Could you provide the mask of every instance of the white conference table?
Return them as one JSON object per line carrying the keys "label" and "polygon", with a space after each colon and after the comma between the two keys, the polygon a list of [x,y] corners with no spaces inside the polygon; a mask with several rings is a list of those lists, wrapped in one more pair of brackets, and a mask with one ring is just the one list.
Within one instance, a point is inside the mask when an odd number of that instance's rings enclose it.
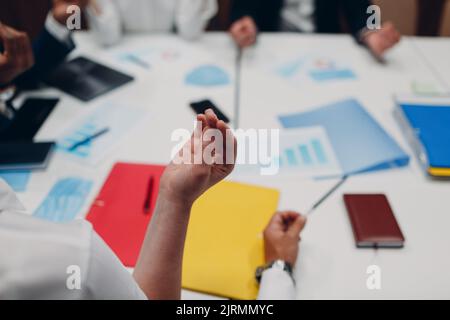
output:
{"label": "white conference table", "polygon": [[[297,299],[331,299],[450,298],[450,258],[449,254],[450,234],[447,230],[450,223],[450,184],[429,180],[422,172],[413,156],[409,167],[352,177],[310,217],[302,238],[301,251],[296,269]],[[234,79],[235,48],[229,37],[222,33],[209,33],[197,43],[187,43],[173,36],[151,36],[139,35],[127,38],[114,49],[106,50],[99,47],[89,33],[81,33],[76,36],[78,48],[74,55],[82,54],[134,75],[137,79],[133,83],[85,105],[55,90],[33,93],[33,95],[57,95],[63,98],[38,135],[38,140],[56,139],[75,120],[91,112],[99,105],[113,101],[141,107],[149,113],[98,166],[92,167],[69,161],[62,155],[56,154],[47,171],[34,173],[26,192],[18,195],[31,213],[36,208],[57,180],[69,176],[80,176],[94,180],[94,187],[84,208],[80,214],[81,218],[100,189],[113,164],[118,161],[158,163],[168,163],[174,143],[169,140],[172,130],[180,128],[192,129],[194,116],[187,104],[193,100],[210,98],[233,119],[233,85],[217,89],[192,89],[183,85],[183,78],[187,71],[199,64],[213,63],[225,68]],[[244,53],[241,74],[240,128],[280,128],[275,117],[281,113],[296,112],[348,97],[357,97],[408,153],[412,153],[392,115],[393,105],[392,94],[411,92],[411,82],[418,80],[440,85],[407,38],[388,55],[388,65],[384,66],[376,64],[365,50],[355,45],[349,36],[316,36],[285,34],[263,34],[256,47]],[[352,232],[342,200],[343,192],[382,192],[388,196],[407,240],[404,250],[363,250],[355,248]],[[294,57],[305,52],[326,56],[350,64],[357,75],[357,80],[306,86],[275,77],[267,67],[274,61]],[[280,189],[281,194],[280,209],[293,209],[304,212],[336,182],[274,177],[250,177],[233,174],[231,180],[259,184]],[[124,63],[117,59],[117,52],[143,47],[154,46],[178,51],[180,56],[177,62],[157,61],[150,70]],[[366,268],[373,264],[380,265],[382,272],[382,289],[374,292],[366,288]],[[183,299],[202,299],[215,298],[206,295],[183,291]]]}
{"label": "white conference table", "polygon": [[424,58],[439,80],[446,89],[446,92],[450,94],[450,61],[449,57],[450,51],[450,38],[441,37],[441,38],[422,37],[412,38],[413,43],[418,51]]}

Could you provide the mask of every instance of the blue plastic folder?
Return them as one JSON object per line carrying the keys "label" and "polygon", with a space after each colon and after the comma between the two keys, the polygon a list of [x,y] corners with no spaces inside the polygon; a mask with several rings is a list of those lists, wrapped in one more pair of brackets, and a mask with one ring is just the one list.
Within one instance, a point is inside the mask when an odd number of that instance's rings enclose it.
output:
{"label": "blue plastic folder", "polygon": [[35,217],[54,222],[67,222],[74,219],[83,206],[90,191],[93,183],[90,181],[77,178],[67,178],[58,181],[53,187],[45,199],[34,213]]}
{"label": "blue plastic folder", "polygon": [[343,175],[350,175],[404,166],[408,165],[409,161],[409,157],[398,145],[393,139],[370,115],[357,100],[349,99],[321,107],[312,111],[283,116],[278,117],[280,121],[285,128],[293,128],[319,126],[323,126],[326,130],[343,172]]}
{"label": "blue plastic folder", "polygon": [[411,104],[400,104],[400,108],[407,121],[408,126],[407,130],[411,132],[413,146],[419,153],[419,160],[426,160],[424,164],[428,172],[434,176],[441,176],[450,177],[450,105],[437,106],[420,104],[415,105]]}
{"label": "blue plastic folder", "polygon": [[0,178],[4,180],[15,192],[25,192],[31,175],[31,172],[28,170],[24,171],[0,171]]}

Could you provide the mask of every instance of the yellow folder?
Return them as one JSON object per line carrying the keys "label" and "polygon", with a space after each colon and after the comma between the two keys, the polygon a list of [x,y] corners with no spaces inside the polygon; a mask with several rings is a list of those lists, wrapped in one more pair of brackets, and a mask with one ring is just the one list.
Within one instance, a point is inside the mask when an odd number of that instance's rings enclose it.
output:
{"label": "yellow folder", "polygon": [[194,204],[188,229],[183,264],[182,284],[183,288],[234,299],[253,299],[257,297],[258,287],[254,277],[255,269],[264,263],[264,253],[262,232],[267,225],[278,206],[279,194],[276,190],[229,182],[221,182],[206,193]]}

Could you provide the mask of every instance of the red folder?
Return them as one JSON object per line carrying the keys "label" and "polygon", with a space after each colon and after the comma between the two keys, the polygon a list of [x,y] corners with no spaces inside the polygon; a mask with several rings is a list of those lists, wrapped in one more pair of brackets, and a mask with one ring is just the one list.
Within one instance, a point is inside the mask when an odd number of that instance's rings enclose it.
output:
{"label": "red folder", "polygon": [[[146,230],[154,209],[159,188],[159,180],[166,166],[119,163],[117,163],[110,173],[101,191],[92,205],[86,219],[92,223],[95,230],[111,248],[126,267],[134,267],[138,258],[140,249],[145,236]],[[151,197],[151,208],[149,212],[145,213],[144,206],[148,196],[149,180],[153,177],[154,180]]]}

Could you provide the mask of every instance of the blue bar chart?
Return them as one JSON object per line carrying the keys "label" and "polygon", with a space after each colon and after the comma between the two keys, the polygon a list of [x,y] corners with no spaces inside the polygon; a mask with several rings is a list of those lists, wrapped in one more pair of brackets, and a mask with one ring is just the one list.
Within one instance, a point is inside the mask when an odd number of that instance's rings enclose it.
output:
{"label": "blue bar chart", "polygon": [[280,169],[280,174],[286,173],[293,174],[297,173],[301,175],[318,177],[331,176],[339,176],[342,171],[338,162],[331,144],[324,128],[320,127],[311,127],[309,128],[296,129],[283,131],[280,135],[280,146],[279,155],[277,158]]}

